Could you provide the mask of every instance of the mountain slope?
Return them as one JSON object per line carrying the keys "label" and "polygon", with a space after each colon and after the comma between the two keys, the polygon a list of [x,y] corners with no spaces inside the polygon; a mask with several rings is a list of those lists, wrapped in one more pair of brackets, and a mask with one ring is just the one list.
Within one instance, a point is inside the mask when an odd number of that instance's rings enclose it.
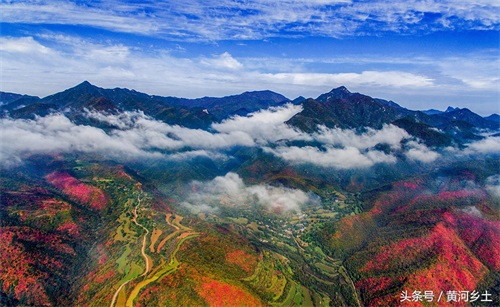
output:
{"label": "mountain slope", "polygon": [[384,125],[407,115],[411,112],[396,105],[384,102],[362,94],[349,92],[345,87],[339,87],[325,94],[320,95],[317,99],[309,99],[303,102],[304,110],[290,119],[287,123],[300,128],[305,131],[313,131],[318,123],[331,128],[333,127],[346,128],[370,127],[379,129]]}
{"label": "mountain slope", "polygon": [[303,110],[286,122],[289,124],[307,132],[315,131],[319,125],[331,128],[354,129],[368,127],[379,129],[385,124],[394,124],[404,129],[412,135],[422,140],[429,146],[448,146],[453,144],[458,145],[483,138],[480,134],[482,129],[487,129],[491,131],[496,131],[500,129],[498,123],[484,118],[467,109],[451,108],[444,112],[424,112],[408,110],[391,101],[371,97],[357,93],[352,93],[344,87],[339,87],[314,99],[309,99],[302,102]]}
{"label": "mountain slope", "polygon": [[34,103],[39,102],[40,98],[36,96],[23,95],[19,94],[4,92],[0,92],[0,110],[5,111],[10,111],[15,110]]}
{"label": "mountain slope", "polygon": [[346,218],[338,223],[326,225],[317,234],[333,257],[341,257],[351,273],[366,305],[394,305],[400,303],[400,294],[406,289],[423,289],[437,293],[448,288],[460,288],[495,293],[500,264],[498,256],[500,252],[500,225],[498,221],[498,202],[479,188],[473,189],[464,189],[465,185],[482,180],[481,177],[493,174],[491,161],[482,161],[476,164],[465,166],[458,166],[424,177],[418,177],[408,180],[394,183],[386,191],[372,192],[367,194],[373,207],[362,214]]}
{"label": "mountain slope", "polygon": [[0,90],[0,106],[4,106],[13,102],[17,101],[21,99],[33,100],[37,100],[41,98],[36,96],[24,95],[15,93],[5,92],[1,92]]}
{"label": "mountain slope", "polygon": [[[287,103],[283,96],[267,91],[217,98],[187,99],[153,96],[126,89],[103,89],[87,83],[4,112],[0,122],[0,163],[0,305],[15,306],[222,306],[343,306],[402,305],[400,298],[403,291],[473,291],[498,293],[500,277],[499,153],[500,139],[471,111],[451,108],[445,115],[431,115],[406,109],[393,102],[350,92],[342,86],[314,99],[295,100],[303,106],[289,105],[229,119],[217,125],[211,124],[226,117]],[[499,305],[497,295],[492,304]]]}
{"label": "mountain slope", "polygon": [[166,103],[163,97],[149,95],[132,90],[115,88],[116,89],[104,89],[95,86],[86,81],[78,85],[62,92],[51,95],[24,107],[11,112],[10,115],[15,118],[31,118],[35,115],[43,116],[51,112],[63,112],[71,118],[80,118],[85,109],[90,110],[95,110],[110,113],[115,113],[118,111],[141,111],[150,116],[158,119],[170,124],[176,124],[194,128],[204,128],[209,126],[214,120],[214,116],[204,113],[202,109],[189,109],[171,106]]}
{"label": "mountain slope", "polygon": [[247,92],[237,95],[218,98],[208,97],[196,99],[188,99],[169,97],[154,96],[132,90],[118,88],[112,89],[102,89],[85,81],[78,85],[65,91],[48,96],[40,100],[34,99],[28,101],[25,96],[21,102],[19,95],[12,96],[6,95],[10,103],[2,108],[7,111],[11,111],[10,115],[16,118],[31,118],[35,115],[43,116],[51,112],[59,112],[63,111],[74,118],[85,109],[113,113],[119,111],[142,111],[147,115],[170,124],[177,124],[193,128],[205,128],[215,121],[220,121],[234,115],[246,115],[261,109],[282,105],[289,101],[285,96],[269,91]]}
{"label": "mountain slope", "polygon": [[245,92],[239,95],[228,96],[220,98],[210,97],[206,97],[195,99],[172,99],[168,100],[171,105],[192,108],[196,107],[206,109],[209,113],[214,115],[218,120],[223,119],[233,115],[245,115],[262,109],[266,109],[273,106],[280,106],[291,100],[279,94],[268,90],[266,91],[261,91]]}
{"label": "mountain slope", "polygon": [[434,117],[438,116],[446,119],[450,122],[455,121],[463,121],[468,123],[476,127],[486,129],[499,129],[500,125],[497,123],[493,123],[486,119],[474,113],[466,108],[459,109],[458,107],[453,110],[447,111],[441,114],[433,115]]}
{"label": "mountain slope", "polygon": [[485,119],[493,122],[498,123],[500,122],[500,115],[496,114],[492,114],[487,117],[485,117]]}

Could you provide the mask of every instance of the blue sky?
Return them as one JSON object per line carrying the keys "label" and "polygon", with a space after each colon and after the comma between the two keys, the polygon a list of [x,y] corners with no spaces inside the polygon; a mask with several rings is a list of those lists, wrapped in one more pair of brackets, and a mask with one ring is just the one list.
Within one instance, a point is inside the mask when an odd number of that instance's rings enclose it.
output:
{"label": "blue sky", "polygon": [[102,87],[125,87],[152,94],[190,97],[231,95],[245,91],[271,89],[292,99],[298,96],[314,97],[344,84],[352,91],[393,100],[410,109],[445,108],[449,105],[466,107],[483,115],[500,112],[499,90],[500,86],[500,6],[496,0],[463,0],[459,1],[415,0],[404,1],[298,0],[267,1],[262,0],[134,1],[109,0],[105,1],[0,1],[1,34],[0,39],[1,76],[0,90],[44,96],[63,90],[85,80]]}

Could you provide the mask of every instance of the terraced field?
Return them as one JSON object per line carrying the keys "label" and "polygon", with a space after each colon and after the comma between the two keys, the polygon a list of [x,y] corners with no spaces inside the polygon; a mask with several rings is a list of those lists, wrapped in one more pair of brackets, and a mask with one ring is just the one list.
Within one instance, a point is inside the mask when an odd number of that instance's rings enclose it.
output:
{"label": "terraced field", "polygon": [[[164,207],[160,208],[150,192],[143,191],[141,184],[129,176],[107,181],[96,176],[94,183],[111,195],[115,191],[125,196],[116,200],[113,215],[118,217],[110,230],[110,238],[102,241],[103,249],[107,254],[99,254],[99,264],[89,277],[93,288],[84,290],[87,300],[92,299],[95,306],[133,306],[170,301],[167,305],[192,304],[242,304],[247,298],[258,305],[283,306],[325,306],[348,301],[337,291],[340,283],[346,288],[346,292],[356,293],[353,282],[343,269],[341,260],[330,258],[306,235],[315,225],[336,218],[338,213],[327,207],[310,206],[297,213],[262,212],[259,208],[232,212],[229,208],[222,217],[208,214],[201,219],[184,216]],[[212,292],[223,293],[225,288],[231,295],[222,300],[216,299]],[[100,281],[106,281],[108,286],[99,287]],[[350,302],[360,302],[355,297]],[[335,206],[343,203],[332,202]]]}
{"label": "terraced field", "polygon": [[[122,279],[118,282],[110,303],[110,307],[119,306],[125,306],[129,307],[134,306],[134,302],[141,290],[145,288],[150,284],[176,271],[180,265],[176,257],[177,253],[184,242],[198,235],[199,234],[188,227],[181,224],[183,217],[179,215],[166,214],[165,219],[166,224],[164,228],[169,228],[174,229],[174,232],[169,232],[170,229],[164,229],[156,228],[151,231],[145,226],[138,221],[139,217],[138,211],[141,209],[141,193],[135,201],[137,205],[133,206],[135,200],[129,199],[126,204],[125,208],[134,208],[127,212],[123,212],[120,216],[119,222],[121,223],[117,230],[114,242],[121,241],[125,242],[124,247],[124,251],[116,262],[118,266],[118,272],[124,275]],[[130,229],[132,223],[144,231],[140,252],[144,262],[142,266],[135,262],[134,257],[130,257],[132,251],[130,246],[133,242],[138,240],[137,232]],[[149,239],[149,249],[148,254],[146,251],[148,244]],[[156,247],[156,243],[161,240]]]}
{"label": "terraced field", "polygon": [[[344,203],[331,201],[332,207],[313,205],[302,208],[301,212],[274,212],[251,206],[240,208],[225,207],[222,214],[205,214],[201,217],[189,215],[173,200],[164,196],[156,197],[155,190],[143,188],[137,178],[126,174],[120,167],[100,168],[93,164],[72,167],[71,177],[67,176],[74,186],[88,186],[91,191],[100,191],[111,202],[100,209],[82,206],[87,211],[86,218],[92,213],[94,219],[95,243],[89,246],[90,259],[81,264],[82,283],[76,290],[75,305],[104,306],[155,306],[162,303],[171,306],[199,305],[220,306],[240,306],[252,301],[255,305],[280,306],[327,306],[357,301],[344,299],[337,288],[343,284],[347,293],[355,293],[355,286],[339,260],[328,257],[307,235],[318,224],[334,219],[341,213],[336,209]],[[72,216],[70,203],[62,201],[43,202],[44,212],[33,211],[31,206],[23,206],[18,214],[28,222],[36,215],[54,212],[54,220],[61,218],[61,224],[75,235],[80,228],[71,229],[72,223],[79,223],[83,220]],[[73,204],[72,195],[63,197]],[[60,195],[66,195],[64,189]]]}

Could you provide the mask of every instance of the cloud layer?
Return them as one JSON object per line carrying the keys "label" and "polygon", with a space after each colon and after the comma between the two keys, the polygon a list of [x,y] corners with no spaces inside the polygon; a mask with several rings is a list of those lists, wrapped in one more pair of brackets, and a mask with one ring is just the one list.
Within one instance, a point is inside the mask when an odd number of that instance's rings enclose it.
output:
{"label": "cloud layer", "polygon": [[281,138],[294,139],[294,135],[298,137],[302,134],[282,123],[301,110],[301,108],[290,104],[283,107],[267,109],[257,112],[245,117],[238,116],[213,126],[214,132],[197,129],[191,129],[175,125],[169,125],[151,118],[140,112],[125,112],[118,114],[105,114],[93,111],[86,111],[86,116],[116,127],[108,131],[91,126],[77,125],[72,122],[63,114],[55,114],[30,120],[4,118],[0,119],[0,160],[5,164],[13,164],[21,162],[23,157],[35,153],[80,152],[101,154],[123,160],[141,158],[188,159],[197,156],[203,156],[216,159],[224,158],[223,150],[238,146],[252,147],[276,141]]}
{"label": "cloud layer", "polygon": [[496,153],[500,153],[500,137],[487,137],[485,139],[468,144],[468,149],[465,151],[468,153],[492,154]]}
{"label": "cloud layer", "polygon": [[[90,126],[74,124],[63,114],[54,114],[32,120],[4,118],[0,119],[0,160],[4,165],[21,163],[23,158],[35,153],[47,154],[60,152],[65,153],[71,152],[94,153],[120,160],[151,158],[156,159],[183,160],[200,156],[218,160],[231,158],[226,154],[236,146],[261,148],[265,151],[292,163],[299,164],[312,164],[322,167],[330,167],[339,169],[366,168],[378,163],[392,164],[398,162],[397,154],[405,155],[408,159],[426,163],[435,161],[440,155],[409,135],[404,129],[391,125],[386,125],[380,130],[368,128],[362,133],[347,129],[329,128],[320,125],[315,133],[305,133],[285,124],[287,120],[302,110],[301,106],[289,104],[281,107],[276,107],[258,111],[245,116],[235,116],[220,123],[213,124],[210,130],[192,129],[155,120],[140,112],[125,112],[118,114],[106,114],[87,110],[84,115],[114,127],[105,130]],[[490,149],[489,139],[469,145],[471,150]],[[289,145],[295,141],[306,142],[303,146]],[[384,145],[385,150],[376,146]],[[493,146],[499,145],[493,141]]]}
{"label": "cloud layer", "polygon": [[354,130],[334,128],[333,129],[322,126],[318,126],[318,131],[310,135],[312,139],[320,143],[321,147],[311,146],[298,147],[296,146],[278,146],[274,148],[265,147],[264,150],[292,163],[305,164],[312,164],[325,167],[331,167],[339,169],[366,168],[378,163],[383,163],[392,164],[397,162],[397,158],[394,153],[386,153],[376,148],[377,145],[387,145],[394,152],[400,153],[410,160],[426,163],[432,162],[439,158],[440,154],[430,149],[424,144],[410,136],[405,130],[393,125],[384,125],[382,129],[378,130],[367,128],[365,132],[359,133]]}
{"label": "cloud layer", "polygon": [[281,146],[275,149],[266,148],[266,151],[271,153],[285,160],[293,163],[306,164],[312,164],[324,167],[331,167],[339,169],[364,168],[369,167],[377,163],[395,163],[397,159],[391,155],[387,155],[379,151],[369,151],[365,153],[360,152],[357,148],[352,147],[348,147],[340,149],[329,147],[322,149],[310,146],[302,147],[293,146],[289,147]]}
{"label": "cloud layer", "polygon": [[486,189],[490,194],[491,195],[499,200],[500,200],[500,174],[499,174],[488,177],[486,180],[486,186],[485,184]]}
{"label": "cloud layer", "polygon": [[253,206],[255,204],[262,207],[267,210],[277,212],[300,212],[302,206],[309,203],[316,203],[317,199],[306,193],[300,190],[266,185],[245,185],[243,181],[238,174],[230,172],[223,176],[218,176],[211,181],[205,182],[195,181],[190,184],[190,192],[185,201],[181,204],[193,213],[215,213],[222,207],[236,208]]}
{"label": "cloud layer", "polygon": [[221,123],[212,124],[212,128],[221,133],[234,133],[235,130],[249,135],[257,144],[262,145],[282,140],[311,140],[312,138],[306,134],[285,124],[285,122],[301,111],[303,107],[290,104],[284,107],[272,108],[255,112],[246,116],[236,116]]}

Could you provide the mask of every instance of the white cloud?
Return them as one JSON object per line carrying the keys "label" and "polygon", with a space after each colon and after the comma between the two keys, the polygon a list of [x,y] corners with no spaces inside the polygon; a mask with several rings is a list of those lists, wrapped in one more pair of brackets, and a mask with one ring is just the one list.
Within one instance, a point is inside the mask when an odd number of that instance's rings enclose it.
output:
{"label": "white cloud", "polygon": [[[285,124],[285,122],[302,110],[302,106],[288,105],[258,111],[247,116],[236,116],[211,126],[211,130],[192,129],[155,120],[140,112],[125,112],[118,114],[104,114],[99,112],[86,110],[86,116],[111,125],[106,131],[92,126],[77,125],[61,114],[55,114],[30,120],[5,118],[0,119],[0,163],[5,164],[18,164],[25,157],[35,153],[47,154],[60,152],[64,153],[72,152],[95,153],[121,160],[141,158],[154,158],[176,160],[184,160],[196,157],[205,157],[217,160],[225,160],[229,159],[225,152],[234,146],[259,147],[265,151],[292,163],[309,164],[340,169],[367,168],[379,163],[391,164],[398,162],[395,154],[403,154],[410,160],[431,163],[441,157],[440,153],[432,150],[400,128],[393,125],[385,125],[379,131],[368,127],[361,133],[354,130],[320,127],[310,135]],[[447,147],[442,153],[446,156],[454,155],[458,156],[480,154],[500,154],[500,137],[490,137],[467,145],[465,151]],[[305,141],[316,146],[290,146],[288,141]],[[388,144],[392,153],[386,153],[376,149],[378,144]]]}
{"label": "white cloud", "polygon": [[222,149],[234,146],[254,146],[254,141],[250,136],[243,132],[236,130],[225,133],[213,133],[200,129],[191,129],[176,125],[169,125],[159,121],[151,119],[140,112],[127,112],[117,115],[104,115],[98,112],[88,112],[89,116],[118,126],[122,130],[115,130],[110,134],[118,136],[124,139],[133,140],[137,144],[144,148],[171,150],[181,149],[186,147],[198,149]]}
{"label": "white cloud", "polygon": [[74,124],[65,116],[61,114],[56,114],[29,120],[4,118],[0,119],[0,162],[4,164],[16,164],[22,161],[24,157],[35,153],[47,154],[60,152],[64,153],[71,152],[96,153],[121,160],[141,158],[157,158],[177,160],[188,159],[198,156],[202,156],[214,159],[228,159],[225,155],[216,151],[238,145],[243,146],[253,146],[255,142],[247,135],[238,131],[227,133],[210,133],[204,130],[190,129],[178,126],[172,126],[149,118],[142,113],[128,112],[118,115],[105,115],[89,111],[87,115],[119,127],[108,132],[94,127]]}
{"label": "white cloud", "polygon": [[[245,1],[219,0],[197,1],[144,1],[133,3],[122,1],[110,1],[76,4],[69,1],[5,2],[0,4],[3,22],[81,25],[106,29],[112,31],[157,36],[163,38],[190,40],[259,39],[268,37],[297,35],[297,31],[302,31],[303,35],[329,36],[333,37],[390,31],[399,32],[423,31],[427,32],[438,31],[444,28],[461,28],[465,24],[470,29],[497,29],[500,18],[496,13],[499,8],[498,2],[493,0],[475,1],[441,1],[433,0],[421,1],[415,0],[400,2],[375,1],[365,2],[315,0],[313,1],[293,0],[269,1],[265,0]],[[427,13],[438,17],[433,20],[428,19],[422,23]]]}
{"label": "white cloud", "polygon": [[[69,88],[85,79],[100,86],[109,88],[126,87],[153,94],[194,98],[208,95],[217,96],[232,94],[239,91],[254,90],[261,87],[259,79],[253,72],[245,71],[243,65],[228,53],[208,57],[202,56],[195,58],[178,58],[162,50],[139,49],[121,44],[95,42],[67,36],[46,34],[38,41],[31,37],[1,37],[0,57],[2,57],[2,70],[3,76],[0,90],[43,96]],[[52,40],[51,44],[41,44],[46,40]]]}
{"label": "white cloud", "polygon": [[290,147],[280,146],[274,149],[268,148],[264,148],[265,151],[273,154],[289,162],[301,164],[313,164],[322,167],[331,167],[339,169],[365,168],[373,166],[376,163],[395,163],[397,159],[393,156],[384,153],[379,151],[369,151],[364,154],[354,147],[337,148],[327,147],[323,151],[316,147],[308,146],[302,147],[292,146]]}
{"label": "white cloud", "polygon": [[486,190],[493,196],[499,199],[500,199],[500,176],[499,174],[488,177],[486,180]]}
{"label": "white cloud", "polygon": [[397,162],[397,158],[391,154],[387,154],[382,151],[371,149],[378,144],[386,144],[390,146],[392,150],[401,150],[401,142],[412,137],[406,131],[393,125],[384,125],[382,129],[378,130],[370,128],[366,128],[365,132],[359,133],[354,130],[334,128],[328,128],[324,126],[319,126],[317,131],[312,133],[309,139],[302,137],[303,140],[314,140],[321,143],[321,148],[310,146],[299,147],[297,146],[279,146],[275,148],[267,147],[264,150],[273,154],[287,161],[294,163],[304,164],[304,163],[327,167],[331,167],[339,169],[364,168],[370,167],[377,163],[386,163],[391,164]]}
{"label": "white cloud", "polygon": [[375,164],[376,163],[380,163],[393,164],[397,162],[397,158],[394,156],[390,154],[386,154],[383,152],[375,150],[370,150],[365,153],[365,156]]}
{"label": "white cloud", "polygon": [[259,144],[265,144],[271,142],[275,142],[283,139],[288,140],[311,140],[310,136],[307,135],[290,126],[286,125],[285,122],[298,113],[302,111],[302,106],[288,104],[282,107],[277,107],[259,111],[245,116],[235,116],[220,123],[213,124],[212,128],[221,133],[230,133],[236,131],[244,133],[253,138]]}
{"label": "white cloud", "polygon": [[[393,156],[372,148],[378,144],[388,144],[392,150],[401,151],[401,141],[411,138],[404,130],[392,125],[386,125],[380,130],[367,128],[364,133],[357,133],[353,130],[333,129],[322,127],[312,134],[307,134],[285,124],[287,120],[302,110],[302,106],[288,105],[258,111],[247,116],[236,116],[221,123],[212,125],[212,132],[199,129],[192,129],[155,120],[140,112],[124,112],[117,114],[104,114],[99,112],[86,110],[86,116],[111,125],[110,129],[104,130],[89,126],[77,125],[61,114],[55,114],[30,120],[4,118],[0,120],[0,141],[5,145],[0,148],[2,162],[15,161],[20,162],[25,156],[35,153],[75,152],[96,153],[122,160],[146,157],[176,160],[183,160],[195,157],[205,157],[218,160],[228,160],[225,151],[235,146],[254,147],[262,147],[266,151],[293,163],[310,163],[320,166],[344,169],[370,167],[377,163],[394,163],[398,160]],[[405,146],[410,149],[405,153],[409,158],[429,163],[440,156],[423,145],[411,140]],[[303,147],[289,146],[285,142],[294,141],[319,142],[319,147],[307,146]]]}
{"label": "white cloud", "polygon": [[436,152],[429,149],[428,147],[421,143],[415,141],[411,141],[406,145],[410,148],[405,152],[405,154],[409,159],[426,163],[430,163],[433,162],[440,157],[440,154]]}
{"label": "white cloud", "polygon": [[190,184],[189,193],[185,201],[181,204],[194,213],[205,212],[213,213],[219,211],[221,206],[230,207],[242,207],[252,205],[254,202],[268,210],[283,212],[287,212],[291,211],[300,212],[302,206],[307,203],[316,202],[316,200],[301,190],[267,185],[245,185],[242,179],[235,173],[230,172],[223,176],[218,176],[211,181],[205,182],[195,181]]}
{"label": "white cloud", "polygon": [[107,29],[120,32],[148,34],[157,31],[158,27],[153,20],[139,16],[134,16],[124,12],[110,10],[103,8],[98,8],[85,5],[78,5],[68,1],[32,1],[23,3],[13,2],[1,2],[0,7],[3,22],[9,22],[35,24],[56,24],[83,25]]}
{"label": "white cloud", "polygon": [[365,71],[361,73],[338,73],[334,74],[322,73],[286,73],[264,74],[265,78],[271,81],[300,85],[313,84],[320,85],[343,84],[350,86],[358,86],[362,85],[392,87],[428,87],[433,85],[433,80],[428,77],[400,71]]}
{"label": "white cloud", "polygon": [[217,68],[233,70],[237,70],[243,68],[243,65],[234,58],[227,52],[222,53],[224,54],[207,59],[203,59],[202,58],[201,63],[210,67]]}
{"label": "white cloud", "polygon": [[1,155],[0,162],[7,164],[16,164],[22,161],[24,156],[35,153],[84,152],[90,152],[105,153],[110,156],[125,159],[132,157],[159,157],[158,153],[150,153],[143,150],[128,140],[123,138],[122,139],[108,135],[103,130],[88,126],[77,126],[70,122],[69,119],[62,115],[53,115],[33,120],[15,120],[4,118],[0,120],[0,151]]}
{"label": "white cloud", "polygon": [[[373,148],[378,144],[387,144],[393,152],[403,153],[409,159],[426,163],[433,162],[441,157],[441,153],[432,150],[417,140],[413,139],[406,131],[393,125],[385,125],[379,131],[368,127],[361,133],[354,130],[333,128],[320,126],[310,135],[284,123],[302,110],[302,106],[288,105],[258,111],[247,116],[235,116],[220,123],[213,124],[210,131],[188,128],[164,123],[153,119],[140,112],[125,112],[118,114],[105,114],[93,111],[86,111],[86,116],[108,123],[117,128],[105,131],[94,127],[76,125],[63,115],[57,114],[33,120],[17,120],[6,118],[0,119],[1,163],[16,163],[22,161],[23,157],[33,153],[72,152],[94,152],[124,159],[131,159],[139,157],[148,157],[178,160],[201,156],[219,160],[228,159],[224,151],[235,146],[262,147],[268,152],[293,163],[310,163],[316,165],[341,169],[366,168],[378,163],[395,163],[397,160],[393,153],[387,154]],[[500,154],[500,137],[489,137],[469,144],[466,149],[459,151],[452,149],[446,155]],[[288,141],[318,142],[317,147],[309,146],[302,147],[286,145]],[[40,47],[32,38],[20,41],[36,49]],[[17,48],[8,45],[3,50],[13,50],[18,53]]]}
{"label": "white cloud", "polygon": [[329,128],[323,126],[319,126],[317,131],[311,134],[311,138],[321,144],[319,147],[307,146],[300,147],[296,146],[285,146],[281,145],[273,148],[269,146],[264,148],[266,152],[271,153],[289,162],[301,164],[313,164],[319,166],[341,169],[366,168],[370,167],[378,163],[383,163],[392,164],[397,162],[397,158],[391,153],[388,154],[373,148],[379,144],[386,144],[390,146],[391,150],[406,155],[409,159],[426,163],[433,162],[440,157],[439,153],[432,150],[410,135],[404,130],[393,125],[384,125],[382,129],[378,130],[368,128],[362,133],[347,129]]}
{"label": "white cloud", "polygon": [[[318,58],[284,58],[274,57],[254,58],[236,57],[226,52],[213,55],[202,55],[190,58],[174,56],[175,52],[147,47],[129,46],[111,41],[99,41],[73,36],[43,33],[34,37],[0,37],[0,53],[3,75],[0,90],[42,96],[52,94],[75,85],[85,79],[99,86],[108,88],[121,87],[131,88],[151,94],[192,98],[206,96],[223,96],[251,90],[268,89],[282,93],[291,98],[299,96],[314,97],[337,86],[346,85],[352,91],[358,91],[372,96],[392,99],[402,104],[412,102],[414,107],[429,108],[433,107],[442,108],[456,104],[489,114],[497,110],[496,101],[498,84],[497,57],[494,52],[464,54],[459,57],[418,58],[413,61],[401,58],[375,56]],[[315,73],[316,67],[333,67],[350,67],[343,72]],[[362,72],[352,72],[353,65],[357,67]],[[384,67],[384,71],[373,70],[373,67]]]}
{"label": "white cloud", "polygon": [[384,126],[379,131],[368,127],[366,132],[359,134],[354,130],[348,129],[328,128],[324,126],[319,126],[317,132],[313,133],[313,138],[325,144],[347,146],[351,146],[361,150],[372,147],[380,143],[389,145],[394,149],[400,149],[402,140],[411,137],[405,130],[393,125],[389,124]]}
{"label": "white cloud", "polygon": [[33,37],[23,37],[16,39],[0,37],[0,51],[11,53],[32,54],[47,54],[51,52],[51,50],[34,40]]}
{"label": "white cloud", "polygon": [[[263,145],[282,140],[313,140],[310,136],[284,123],[302,110],[301,106],[286,104],[286,105],[257,111],[246,116],[234,116],[220,123],[215,123],[210,127],[216,132],[214,133],[199,129],[191,129],[175,125],[171,126],[159,121],[153,120],[140,112],[125,112],[118,114],[105,114],[93,111],[86,111],[88,116],[115,126],[121,129],[113,132],[113,134],[127,136],[128,139],[132,138],[148,147],[173,150],[185,147],[208,149],[222,149],[234,146],[250,146]],[[166,137],[168,135],[176,136],[174,138]]]}
{"label": "white cloud", "polygon": [[195,158],[201,157],[208,158],[214,160],[225,161],[229,159],[229,157],[225,154],[214,151],[204,150],[190,150],[190,151],[174,153],[169,155],[165,157],[165,159],[175,161],[182,161],[189,160]]}
{"label": "white cloud", "polygon": [[468,144],[468,147],[465,153],[472,153],[493,154],[500,154],[500,137],[486,137],[488,138]]}
{"label": "white cloud", "polygon": [[465,207],[461,209],[464,212],[469,215],[479,217],[483,217],[483,215],[481,211],[475,206],[471,206],[469,207]]}
{"label": "white cloud", "polygon": [[459,57],[452,57],[448,58],[444,61],[440,61],[438,64],[443,74],[459,81],[473,89],[482,90],[492,90],[497,91],[500,86],[500,77],[498,67],[500,67],[500,60],[496,54],[491,55],[487,54],[467,58]]}
{"label": "white cloud", "polygon": [[100,46],[99,48],[91,49],[86,52],[82,52],[82,56],[86,59],[95,63],[99,63],[105,65],[111,65],[115,63],[125,63],[130,56],[130,51],[127,46],[119,45],[114,45],[110,46]]}

